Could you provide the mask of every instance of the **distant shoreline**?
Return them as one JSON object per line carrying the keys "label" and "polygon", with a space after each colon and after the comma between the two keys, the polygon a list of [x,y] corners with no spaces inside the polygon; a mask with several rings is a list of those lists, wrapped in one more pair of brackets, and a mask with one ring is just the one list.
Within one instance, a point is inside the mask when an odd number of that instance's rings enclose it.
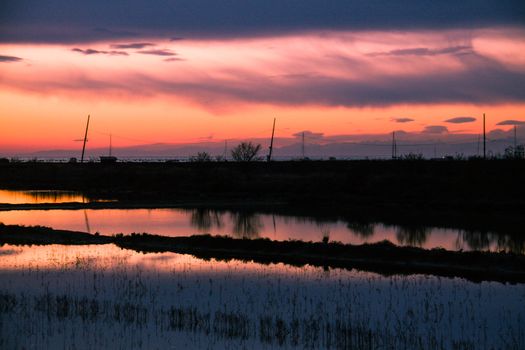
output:
{"label": "distant shoreline", "polygon": [[455,252],[438,249],[427,250],[419,248],[396,246],[389,242],[383,242],[372,244],[355,245],[332,242],[272,241],[268,239],[235,239],[230,237],[205,235],[184,237],[169,237],[145,234],[139,234],[107,236],[72,231],[56,230],[44,227],[28,227],[0,224],[0,244],[23,245],[47,245],[52,244],[71,245],[114,244],[119,247],[145,253],[154,253],[169,252],[192,255],[198,258],[224,260],[234,259],[259,263],[281,263],[297,266],[309,265],[326,268],[334,268],[355,269],[387,275],[398,274],[426,274],[447,277],[461,277],[475,282],[488,281],[496,281],[504,283],[525,283],[525,256],[510,253],[472,252]]}

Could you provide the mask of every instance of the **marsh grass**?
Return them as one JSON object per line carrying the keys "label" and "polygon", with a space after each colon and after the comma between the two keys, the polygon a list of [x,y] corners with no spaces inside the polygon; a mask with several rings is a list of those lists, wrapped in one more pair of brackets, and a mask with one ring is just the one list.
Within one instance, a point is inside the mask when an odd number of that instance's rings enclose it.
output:
{"label": "marsh grass", "polygon": [[[56,246],[23,248],[7,246],[2,248],[18,253],[3,256],[0,278],[4,282],[0,288],[0,347],[8,349],[29,348],[115,348],[154,349],[179,347],[224,349],[232,348],[349,349],[486,349],[493,348],[520,349],[525,346],[524,306],[525,286],[490,283],[473,284],[464,280],[419,276],[400,276],[384,277],[369,273],[353,272],[335,269],[327,271],[311,267],[288,267],[282,264],[262,265],[251,263],[211,261],[207,262],[171,253],[144,255],[108,246],[73,247],[68,251]],[[40,256],[41,262],[25,260],[25,256]]]}

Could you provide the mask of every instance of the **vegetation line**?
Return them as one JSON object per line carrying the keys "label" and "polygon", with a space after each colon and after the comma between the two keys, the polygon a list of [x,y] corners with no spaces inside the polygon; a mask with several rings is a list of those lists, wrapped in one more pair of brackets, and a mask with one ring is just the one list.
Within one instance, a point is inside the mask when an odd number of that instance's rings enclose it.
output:
{"label": "vegetation line", "polygon": [[203,235],[184,237],[169,237],[146,234],[140,234],[105,236],[72,231],[56,230],[44,227],[29,227],[5,225],[0,224],[0,244],[31,245],[59,244],[70,245],[103,244],[112,243],[120,247],[146,253],[161,252],[171,252],[183,254],[190,254],[198,258],[224,260],[235,259],[260,263],[283,263],[296,266],[311,265],[326,268],[335,268],[356,269],[388,275],[395,274],[428,274],[440,276],[465,278],[472,281],[494,281],[516,283],[525,283],[525,256],[510,253],[476,252],[454,252],[441,249],[428,250],[410,247],[398,247],[387,241],[373,244],[354,245],[335,242],[274,241],[267,239],[238,239],[222,236]]}

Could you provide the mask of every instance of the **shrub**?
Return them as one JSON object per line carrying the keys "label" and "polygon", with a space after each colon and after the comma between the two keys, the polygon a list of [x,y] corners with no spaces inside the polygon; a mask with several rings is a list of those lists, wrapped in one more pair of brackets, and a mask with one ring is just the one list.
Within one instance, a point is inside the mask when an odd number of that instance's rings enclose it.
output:
{"label": "shrub", "polygon": [[246,162],[251,161],[258,160],[261,159],[256,156],[261,149],[261,145],[259,144],[256,145],[251,142],[243,142],[232,149],[231,154],[234,161]]}

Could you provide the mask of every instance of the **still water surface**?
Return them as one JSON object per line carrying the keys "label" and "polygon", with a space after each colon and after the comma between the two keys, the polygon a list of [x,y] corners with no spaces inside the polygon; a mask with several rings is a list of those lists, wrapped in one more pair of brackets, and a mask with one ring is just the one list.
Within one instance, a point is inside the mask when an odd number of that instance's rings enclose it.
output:
{"label": "still water surface", "polygon": [[[451,250],[471,250],[510,251],[523,254],[525,250],[525,240],[517,236],[475,231],[469,231],[421,226],[400,226],[377,223],[362,223],[340,220],[328,220],[324,218],[294,216],[243,211],[230,211],[206,209],[149,209],[53,210],[7,211],[0,212],[0,222],[5,224],[33,226],[38,225],[61,229],[106,234],[144,232],[169,236],[182,236],[207,233],[215,235],[227,235],[238,238],[269,238],[275,240],[289,240],[320,241],[324,239],[354,244],[371,243],[388,240],[398,245],[420,247],[429,249],[439,247]],[[43,190],[20,191],[0,190],[0,203],[21,204],[34,204],[76,202],[83,203],[102,200],[89,198],[78,192]]]}
{"label": "still water surface", "polygon": [[206,209],[102,209],[100,210],[48,210],[8,211],[0,212],[0,221],[5,224],[33,226],[38,225],[61,229],[105,234],[109,235],[119,233],[147,233],[171,236],[184,236],[207,233],[215,235],[227,235],[239,238],[269,238],[275,240],[288,240],[321,241],[325,236],[331,241],[356,244],[379,242],[386,239],[396,244],[430,248],[441,247],[451,250],[487,250],[496,251],[503,250],[525,253],[525,242],[520,238],[487,232],[466,231],[455,229],[446,229],[420,226],[416,227],[407,227],[374,223],[358,223],[339,220],[329,220],[316,218],[247,212],[221,211]]}
{"label": "still water surface", "polygon": [[265,265],[235,261],[200,260],[190,256],[171,253],[143,254],[109,245],[99,246],[40,246],[24,247],[4,245],[0,250],[0,348],[52,349],[65,348],[86,349],[105,348],[136,349],[208,348],[213,349],[370,349],[525,349],[525,286],[489,282],[476,284],[463,280],[418,275],[408,276],[385,276],[351,270],[293,267],[280,264]]}
{"label": "still water surface", "polygon": [[78,202],[83,203],[98,201],[88,198],[79,192],[71,191],[43,190],[27,190],[23,191],[7,190],[0,190],[0,203],[13,204],[33,204],[56,203]]}

